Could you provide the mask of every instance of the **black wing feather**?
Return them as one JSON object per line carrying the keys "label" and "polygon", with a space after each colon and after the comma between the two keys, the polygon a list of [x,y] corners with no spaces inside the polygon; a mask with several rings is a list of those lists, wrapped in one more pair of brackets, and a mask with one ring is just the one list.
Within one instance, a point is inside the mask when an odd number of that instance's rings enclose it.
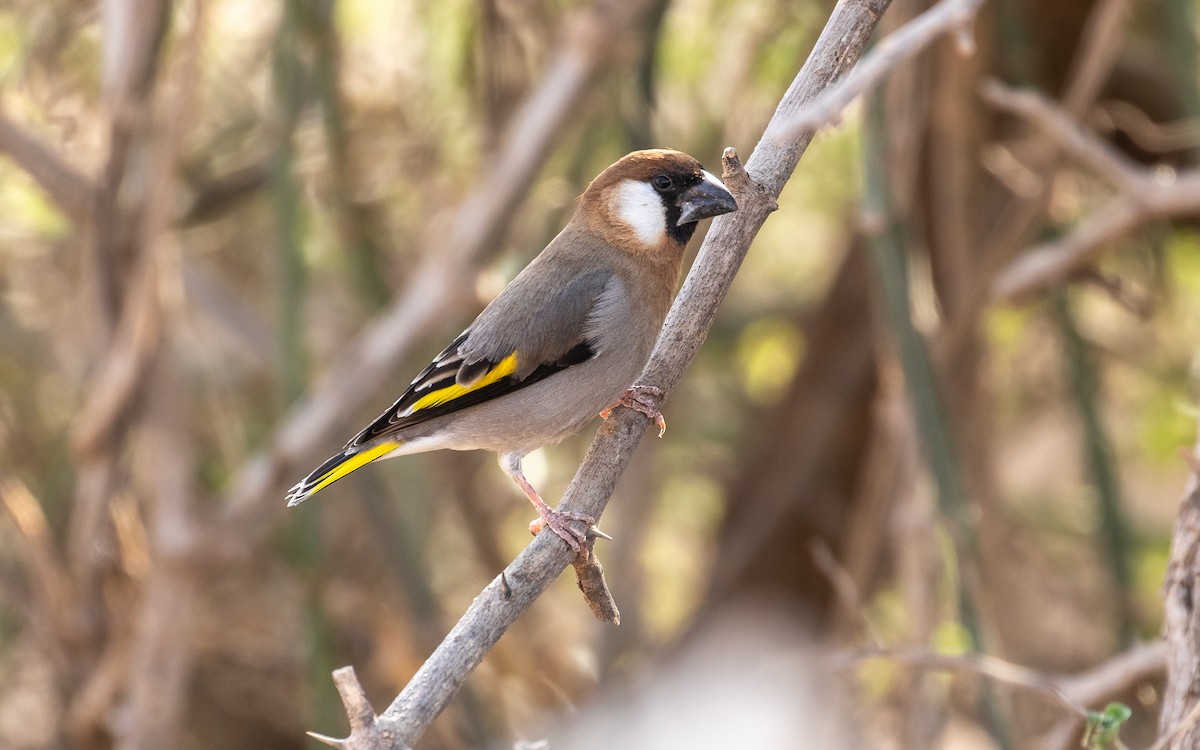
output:
{"label": "black wing feather", "polygon": [[[345,448],[356,447],[407,428],[513,392],[537,382],[565,369],[590,359],[595,352],[587,341],[577,344],[556,361],[542,364],[521,379],[511,374],[485,386],[442,403],[421,409],[415,413],[402,417],[397,416],[430,392],[455,383],[455,374],[463,362],[457,354],[457,347],[466,337],[465,332],[420,374],[396,403],[351,440]],[[452,357],[458,361],[451,367],[443,366],[442,359]],[[498,360],[487,364],[489,370],[497,364]]]}

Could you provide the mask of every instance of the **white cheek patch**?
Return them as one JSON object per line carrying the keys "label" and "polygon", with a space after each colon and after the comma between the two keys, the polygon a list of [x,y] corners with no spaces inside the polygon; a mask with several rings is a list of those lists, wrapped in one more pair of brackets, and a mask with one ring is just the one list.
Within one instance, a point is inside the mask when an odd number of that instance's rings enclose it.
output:
{"label": "white cheek patch", "polygon": [[613,198],[615,218],[630,228],[640,241],[648,245],[658,244],[665,239],[666,229],[666,212],[662,200],[656,191],[646,182],[634,180],[623,180],[615,189]]}

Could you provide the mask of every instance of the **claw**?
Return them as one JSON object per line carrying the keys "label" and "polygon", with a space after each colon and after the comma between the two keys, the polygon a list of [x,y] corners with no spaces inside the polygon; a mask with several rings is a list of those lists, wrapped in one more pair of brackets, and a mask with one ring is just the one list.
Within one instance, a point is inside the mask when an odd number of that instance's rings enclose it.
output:
{"label": "claw", "polygon": [[664,436],[666,429],[666,420],[650,398],[661,399],[665,394],[659,387],[648,385],[633,385],[618,400],[599,412],[601,418],[607,420],[616,406],[624,406],[637,411],[653,421],[659,427],[659,438]]}
{"label": "claw", "polygon": [[[589,536],[589,532],[594,529],[595,520],[591,515],[548,509],[543,513],[539,507],[540,517],[532,521],[529,525],[530,532],[535,536],[548,528],[565,541],[572,550],[585,559],[588,557],[588,549],[585,543]],[[570,521],[582,521],[588,528],[581,532]]]}
{"label": "claw", "polygon": [[[525,477],[521,469],[521,453],[505,453],[500,455],[500,464],[502,468],[522,490],[539,513],[539,518],[533,520],[529,525],[530,533],[535,536],[548,527],[565,542],[582,559],[587,560],[589,556],[589,545],[585,543],[590,539],[597,538],[611,539],[611,537],[595,528],[596,519],[589,515],[575,512],[554,510],[547,505]],[[571,521],[582,521],[586,528],[581,532]]]}

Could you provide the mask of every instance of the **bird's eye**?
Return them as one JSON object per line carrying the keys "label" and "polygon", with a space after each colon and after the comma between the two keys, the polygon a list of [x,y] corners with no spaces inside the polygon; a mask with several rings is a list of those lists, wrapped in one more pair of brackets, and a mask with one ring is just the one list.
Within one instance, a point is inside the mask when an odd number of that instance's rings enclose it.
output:
{"label": "bird's eye", "polygon": [[652,179],[652,183],[655,188],[659,190],[666,190],[672,187],[674,181],[670,175],[664,174],[657,174]]}

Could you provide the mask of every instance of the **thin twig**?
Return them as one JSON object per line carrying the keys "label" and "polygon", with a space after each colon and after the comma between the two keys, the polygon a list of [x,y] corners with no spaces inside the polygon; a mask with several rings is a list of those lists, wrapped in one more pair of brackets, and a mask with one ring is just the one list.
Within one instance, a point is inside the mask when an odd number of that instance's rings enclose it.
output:
{"label": "thin twig", "polygon": [[586,544],[588,552],[588,556],[577,555],[572,562],[578,586],[594,616],[602,622],[620,625],[620,613],[609,589],[604,574],[604,569],[593,549],[597,538],[593,537],[588,539]]}
{"label": "thin twig", "polygon": [[[734,149],[726,149],[723,159],[724,179],[739,201],[740,211],[715,220],[663,328],[654,351],[639,381],[667,393],[678,382],[706,337],[720,305],[756,234],[775,207],[777,198],[812,138],[808,132],[784,136],[781,123],[844,75],[861,53],[890,0],[845,0],[837,6],[809,58],[783,98],[754,153],[743,170]],[[575,556],[555,535],[541,534],[475,598],[468,610],[408,684],[377,721],[383,733],[392,735],[387,742],[344,745],[349,750],[390,750],[414,743],[453,697],[461,685],[508,628],[558,576]],[[561,508],[599,518],[648,423],[642,415],[622,408],[601,426],[563,500]]]}
{"label": "thin twig", "polygon": [[1100,140],[1064,110],[1034,91],[1013,89],[994,79],[988,79],[980,85],[980,96],[990,105],[1002,111],[1018,115],[1036,127],[1047,137],[1051,138],[1065,153],[1094,171],[1121,192],[1129,192],[1138,186],[1142,171],[1133,165],[1112,146]]}
{"label": "thin twig", "polygon": [[1140,683],[1158,677],[1166,668],[1167,644],[1157,641],[1149,644],[1140,644],[1085,672],[1071,676],[1051,675],[1001,659],[978,653],[942,654],[923,648],[879,648],[858,650],[835,655],[830,662],[833,669],[845,669],[870,660],[886,660],[938,671],[964,671],[980,675],[1007,684],[1039,692],[1053,698],[1077,718],[1086,718],[1090,706],[1095,706]]}
{"label": "thin twig", "polygon": [[0,480],[0,509],[9,516],[18,533],[15,553],[23,557],[30,580],[34,611],[61,643],[70,642],[72,636],[69,609],[72,594],[71,581],[55,545],[51,529],[41,504],[23,481],[13,475]]}
{"label": "thin twig", "polygon": [[1026,91],[1015,91],[993,81],[984,84],[981,93],[985,100],[997,108],[1020,116],[1038,127],[1043,134],[1065,152],[1112,184],[1119,194],[1085,219],[1074,229],[1058,239],[1032,247],[997,276],[993,288],[993,296],[1008,300],[1019,299],[1061,283],[1086,270],[1108,244],[1155,219],[1200,214],[1200,170],[1191,169],[1174,173],[1135,166],[1092,133],[1084,129],[1062,108],[1038,94]]}
{"label": "thin twig", "polygon": [[373,747],[381,741],[380,734],[373,709],[357,677],[353,667],[344,667],[333,671],[333,679],[349,721],[351,732],[349,738],[339,739],[312,732],[306,733],[312,738],[327,745],[338,748]]}
{"label": "thin twig", "polygon": [[[950,320],[938,341],[939,361],[951,371],[956,369],[977,342],[978,323],[985,308],[992,303],[991,291],[997,275],[1034,236],[1046,210],[1049,182],[1036,181],[1031,191],[1019,193],[995,212],[997,219],[980,241],[981,245],[974,253],[968,286],[960,296],[963,306]],[[1064,108],[1073,117],[1081,117],[1099,93],[1099,84],[1106,80],[1124,46],[1126,25],[1114,22],[1127,12],[1133,0],[1099,0],[1089,14],[1087,25],[1089,32],[1082,35],[1072,63],[1071,73],[1063,89]],[[1029,164],[1031,174],[1053,176],[1057,170],[1061,155],[1056,148],[1035,148],[1030,155]]]}
{"label": "thin twig", "polygon": [[0,111],[0,152],[6,153],[40,185],[51,199],[65,215],[78,225],[85,223],[90,213],[97,187],[93,179],[63,158],[53,147],[43,142]]}
{"label": "thin twig", "polygon": [[831,666],[836,669],[843,669],[873,660],[885,660],[925,669],[950,672],[965,672],[980,675],[1002,683],[1038,692],[1051,697],[1075,716],[1086,717],[1087,708],[1070,695],[1054,680],[1041,672],[994,657],[979,653],[945,654],[934,652],[922,647],[890,648],[866,650],[839,655],[833,661]]}
{"label": "thin twig", "polygon": [[857,620],[862,630],[874,645],[878,646],[882,645],[882,640],[871,624],[855,581],[847,569],[841,564],[825,539],[815,536],[809,543],[809,550],[815,564],[828,580],[848,618]]}
{"label": "thin twig", "polygon": [[[1139,644],[1099,665],[1082,673],[1068,677],[1056,678],[1056,682],[1062,690],[1080,705],[1098,707],[1116,698],[1143,683],[1160,680],[1166,671],[1169,648],[1163,640]],[[1039,739],[1036,746],[1048,750],[1061,750],[1078,737],[1083,722],[1081,717],[1073,716],[1066,718]]]}
{"label": "thin twig", "polygon": [[[187,416],[187,405],[178,360],[165,354],[153,356],[166,311],[159,287],[165,277],[180,285],[177,240],[170,232],[171,201],[177,187],[176,164],[194,112],[206,26],[205,3],[200,0],[184,7],[188,32],[179,42],[180,55],[165,77],[163,94],[153,104],[155,127],[149,133],[152,163],[139,231],[141,281],[123,308],[121,328],[149,329],[144,362],[134,360],[133,366],[146,372],[132,375],[133,382],[145,381],[146,399],[142,406],[140,456],[150,479],[149,537],[155,564],[149,572],[132,625],[135,635],[128,663],[129,671],[121,722],[116,728],[115,750],[153,750],[181,745],[195,652],[189,645],[199,597],[195,570],[180,562],[177,554],[195,532],[197,450]],[[105,365],[123,355],[121,338],[114,341]],[[130,314],[150,319],[145,323],[125,323]]]}
{"label": "thin twig", "polygon": [[903,62],[914,58],[937,39],[945,34],[959,34],[959,45],[965,54],[973,51],[970,33],[972,23],[985,0],[943,0],[890,34],[859,62],[851,73],[835,86],[828,89],[789,119],[784,126],[784,134],[815,130],[836,120],[840,115],[858,96],[871,89]]}
{"label": "thin twig", "polygon": [[1136,645],[1098,665],[1074,676],[1055,678],[1060,687],[1078,703],[1087,706],[1097,706],[1144,682],[1161,678],[1167,668],[1168,646],[1164,641],[1156,641]]}

